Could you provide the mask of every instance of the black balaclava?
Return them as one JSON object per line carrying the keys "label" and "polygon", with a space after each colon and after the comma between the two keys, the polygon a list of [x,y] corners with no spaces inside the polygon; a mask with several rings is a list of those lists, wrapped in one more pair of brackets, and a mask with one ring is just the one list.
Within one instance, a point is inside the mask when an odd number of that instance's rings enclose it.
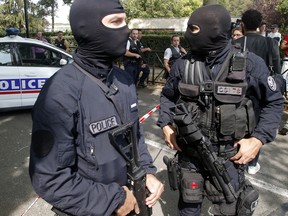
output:
{"label": "black balaclava", "polygon": [[74,0],[70,10],[69,18],[72,31],[74,37],[77,42],[78,46],[74,55],[74,58],[77,63],[80,61],[86,66],[92,67],[106,69],[111,68],[113,61],[125,53],[129,32],[127,25],[123,27],[114,29],[103,26],[102,19],[107,15],[118,13],[124,13],[124,9],[118,0]]}
{"label": "black balaclava", "polygon": [[[188,27],[187,28],[185,34],[185,38],[189,44],[192,52],[195,52],[205,56],[214,56],[221,52],[226,46],[229,40],[229,34],[231,22],[231,18],[229,12],[221,5],[214,4],[212,5],[203,6],[195,10],[191,15],[187,23]],[[196,25],[199,26],[200,30],[198,33],[192,33],[188,26]]]}

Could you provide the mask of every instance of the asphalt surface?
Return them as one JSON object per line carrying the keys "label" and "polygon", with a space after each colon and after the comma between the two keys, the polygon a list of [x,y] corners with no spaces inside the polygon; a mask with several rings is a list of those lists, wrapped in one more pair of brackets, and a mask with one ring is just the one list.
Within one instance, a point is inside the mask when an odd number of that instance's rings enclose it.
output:
{"label": "asphalt surface", "polygon": [[[29,156],[29,152],[31,136],[31,110],[23,110],[21,111],[16,111],[0,113],[0,143],[1,151],[0,160],[1,164],[0,169],[1,176],[0,181],[1,186],[0,191],[0,202],[1,216],[52,216],[55,214],[50,211],[51,206],[43,200],[33,191],[28,174]],[[259,205],[253,216],[288,216],[288,180],[287,176],[288,158],[288,145],[287,147],[288,136],[284,136],[278,135],[273,143],[265,145],[262,149],[259,161],[261,165],[261,170],[255,175],[245,175],[260,192],[260,200]],[[169,190],[166,167],[162,161],[163,155],[173,156],[175,152],[165,147],[161,131],[155,124],[158,117],[158,112],[155,112],[143,122],[145,132],[146,142],[150,152],[158,169],[157,176],[165,185],[165,191],[162,196],[160,201],[153,207],[153,216],[177,216],[177,208],[178,192]],[[140,117],[155,107],[159,102],[159,94],[162,86],[150,87],[138,90]],[[207,210],[209,203],[206,199],[203,204],[202,211],[203,216],[208,216]]]}

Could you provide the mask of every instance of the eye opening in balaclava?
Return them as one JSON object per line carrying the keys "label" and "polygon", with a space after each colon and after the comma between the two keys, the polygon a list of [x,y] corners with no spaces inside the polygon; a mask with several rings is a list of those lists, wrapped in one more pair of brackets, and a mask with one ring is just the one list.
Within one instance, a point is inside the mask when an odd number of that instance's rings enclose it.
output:
{"label": "eye opening in balaclava", "polygon": [[102,23],[102,19],[106,16],[111,14],[124,13],[124,9],[118,0],[74,0],[71,7],[69,17],[72,32],[78,45],[75,55],[78,58],[82,61],[92,66],[103,68],[107,68],[107,65],[111,65],[113,61],[124,54],[126,50],[126,45],[128,38],[129,30],[127,25],[119,28],[109,28]]}
{"label": "eye opening in balaclava", "polygon": [[202,30],[201,29],[198,25],[188,25],[187,30],[190,30],[193,35],[195,35],[200,34],[198,33]]}
{"label": "eye opening in balaclava", "polygon": [[[225,48],[229,40],[229,35],[231,18],[229,13],[223,6],[216,4],[209,5],[203,6],[195,10],[191,15],[189,19],[187,24],[187,28],[185,34],[185,38],[189,44],[192,52],[200,53],[203,55],[209,55],[209,53],[218,53]],[[191,32],[189,27],[193,26],[194,25],[199,26],[200,30],[197,34]]]}
{"label": "eye opening in balaclava", "polygon": [[[126,14],[124,12],[120,12],[118,13],[110,14],[110,13],[106,15],[105,14],[101,21],[101,22],[103,26],[108,28],[111,29],[118,29],[123,27],[127,25],[126,22]],[[112,23],[112,24],[108,24],[110,23]],[[117,23],[121,23],[119,24],[117,24]],[[107,24],[105,24],[106,22]]]}

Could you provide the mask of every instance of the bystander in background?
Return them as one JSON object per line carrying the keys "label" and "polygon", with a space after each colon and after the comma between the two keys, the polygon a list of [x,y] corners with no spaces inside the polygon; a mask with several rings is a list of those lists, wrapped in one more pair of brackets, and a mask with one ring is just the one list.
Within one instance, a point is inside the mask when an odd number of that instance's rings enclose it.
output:
{"label": "bystander in background", "polygon": [[232,35],[232,40],[235,40],[241,37],[243,37],[243,32],[241,27],[237,27],[233,28],[231,33],[232,33],[231,37]]}
{"label": "bystander in background", "polygon": [[[146,86],[145,82],[149,76],[150,70],[148,63],[148,53],[152,51],[150,47],[149,47],[145,44],[143,42],[141,39],[142,39],[142,32],[139,28],[138,31],[138,40],[137,44],[139,51],[140,49],[140,54],[142,58],[143,62],[143,63],[140,68],[138,72],[137,79],[137,80],[139,79],[138,87],[143,87],[144,89],[147,85]],[[142,72],[141,78],[140,76],[141,70]]]}
{"label": "bystander in background", "polygon": [[271,27],[271,31],[268,35],[268,37],[272,38],[276,40],[278,44],[278,46],[280,46],[281,36],[281,32],[280,34],[278,26],[277,24],[273,24]]}
{"label": "bystander in background", "polygon": [[[33,51],[33,57],[37,59],[42,59],[42,60],[46,58],[45,51],[46,51],[45,49],[38,46],[37,47],[33,47],[32,53]],[[39,31],[39,32],[36,33],[36,39],[44,42],[48,43],[47,38],[46,40],[43,36],[43,33]]]}
{"label": "bystander in background", "polygon": [[131,76],[132,77],[135,84],[137,87],[138,77],[138,76],[142,63],[143,60],[140,54],[141,51],[140,50],[138,44],[137,46],[138,40],[138,29],[132,29],[130,35],[130,36],[127,42],[126,48],[126,52],[124,56],[124,68]]}
{"label": "bystander in background", "polygon": [[170,71],[171,68],[175,61],[182,56],[188,53],[186,51],[183,47],[180,46],[180,36],[178,35],[173,35],[171,38],[171,46],[166,49],[164,53],[164,60],[165,72],[163,78],[168,78]]}
{"label": "bystander in background", "polygon": [[[270,66],[269,56],[271,56],[272,65],[275,73],[280,73],[280,57],[279,48],[276,41],[272,39],[261,36],[257,31],[257,30],[262,22],[262,14],[258,11],[253,9],[249,9],[243,13],[242,18],[242,26],[245,33],[244,37],[238,39],[234,43],[240,43],[243,48],[248,50],[254,53],[262,58],[265,62],[267,66]],[[260,151],[259,151],[256,157],[249,163],[247,172],[252,175],[257,173],[260,169],[260,165],[258,162]]]}
{"label": "bystander in background", "polygon": [[57,38],[56,38],[54,43],[56,44],[54,45],[68,52],[69,50],[69,46],[70,46],[67,40],[63,37],[63,33],[62,31],[58,31],[57,36]]}
{"label": "bystander in background", "polygon": [[279,128],[279,132],[277,132],[281,135],[287,135],[288,133],[288,116],[287,109],[285,109],[287,107],[288,99],[287,95],[288,89],[288,34],[286,34],[283,39],[280,47],[284,52],[283,62],[282,66],[281,73],[283,77],[286,81],[286,91],[284,97],[285,95],[285,103],[284,111],[285,111],[282,116],[282,121]]}
{"label": "bystander in background", "polygon": [[267,31],[266,27],[267,27],[265,22],[262,22],[259,28],[259,31],[260,35],[264,36],[262,37],[267,37]]}

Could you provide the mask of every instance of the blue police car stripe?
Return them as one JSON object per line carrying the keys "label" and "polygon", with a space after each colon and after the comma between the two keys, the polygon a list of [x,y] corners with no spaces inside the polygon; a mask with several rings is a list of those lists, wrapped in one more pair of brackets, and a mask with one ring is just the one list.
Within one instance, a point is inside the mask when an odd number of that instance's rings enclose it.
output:
{"label": "blue police car stripe", "polygon": [[32,79],[0,79],[0,93],[1,95],[6,94],[19,94],[24,93],[22,94],[29,93],[39,93],[44,84],[48,78],[36,78]]}

